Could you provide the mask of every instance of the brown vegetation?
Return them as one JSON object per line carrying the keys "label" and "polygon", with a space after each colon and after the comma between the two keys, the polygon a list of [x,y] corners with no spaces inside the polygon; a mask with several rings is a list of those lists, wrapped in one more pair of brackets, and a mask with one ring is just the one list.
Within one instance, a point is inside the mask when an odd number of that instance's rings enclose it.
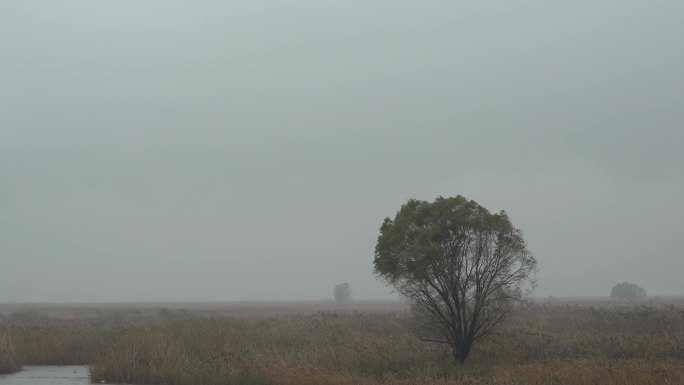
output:
{"label": "brown vegetation", "polygon": [[15,350],[13,342],[8,334],[0,334],[0,374],[6,374],[15,372],[21,370],[21,365]]}
{"label": "brown vegetation", "polygon": [[330,384],[445,384],[450,383],[511,385],[524,384],[684,384],[684,308],[670,305],[638,306],[591,306],[538,305],[519,310],[494,333],[476,347],[467,365],[453,365],[444,347],[419,341],[410,332],[410,320],[404,311],[383,313],[349,312],[321,312],[313,314],[282,314],[271,316],[221,316],[178,311],[162,311],[153,316],[133,312],[80,319],[62,320],[31,314],[15,314],[0,321],[0,362],[11,352],[14,362],[29,364],[90,364],[93,382],[183,385],[242,384]]}

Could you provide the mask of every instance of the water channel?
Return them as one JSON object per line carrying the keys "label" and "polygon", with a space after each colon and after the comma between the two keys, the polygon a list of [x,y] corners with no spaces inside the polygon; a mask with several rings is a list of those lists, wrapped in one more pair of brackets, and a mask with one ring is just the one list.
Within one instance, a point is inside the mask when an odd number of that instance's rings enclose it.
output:
{"label": "water channel", "polygon": [[89,371],[87,366],[32,366],[24,365],[22,371],[13,374],[5,375],[0,375],[0,385],[82,385],[89,384]]}

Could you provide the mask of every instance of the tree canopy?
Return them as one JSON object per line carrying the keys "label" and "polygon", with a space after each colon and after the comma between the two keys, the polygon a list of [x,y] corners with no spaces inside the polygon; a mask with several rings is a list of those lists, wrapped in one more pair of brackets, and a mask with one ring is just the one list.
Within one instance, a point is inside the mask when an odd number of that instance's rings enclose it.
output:
{"label": "tree canopy", "polygon": [[340,283],[335,286],[333,290],[333,292],[335,300],[340,301],[346,301],[351,300],[351,289],[350,285],[346,282],[342,283]]}
{"label": "tree canopy", "polygon": [[487,334],[509,313],[513,303],[523,300],[535,287],[536,260],[528,251],[521,231],[515,228],[504,211],[493,214],[475,202],[460,196],[448,198],[439,197],[433,202],[412,199],[402,206],[394,219],[385,218],[376,245],[374,262],[376,275],[395,287],[397,291],[408,299],[419,325],[418,331],[423,339],[451,345],[455,361],[464,362],[476,340]]}
{"label": "tree canopy", "polygon": [[610,296],[613,298],[627,300],[634,300],[643,299],[647,298],[647,294],[645,290],[633,283],[626,282],[622,282],[615,285],[611,290]]}

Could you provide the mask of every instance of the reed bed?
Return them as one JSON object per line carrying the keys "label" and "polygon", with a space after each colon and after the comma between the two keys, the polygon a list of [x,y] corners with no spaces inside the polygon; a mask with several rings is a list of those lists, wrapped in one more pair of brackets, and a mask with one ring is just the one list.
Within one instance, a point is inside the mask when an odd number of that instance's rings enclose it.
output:
{"label": "reed bed", "polygon": [[12,340],[9,334],[0,333],[0,374],[7,374],[16,372],[21,369],[21,364],[19,358],[17,354]]}
{"label": "reed bed", "polygon": [[208,385],[231,384],[259,385],[356,384],[419,384],[436,385],[452,383],[504,385],[540,384],[684,384],[684,310],[681,306],[661,305],[587,306],[537,305],[520,309],[492,335],[479,342],[466,365],[453,365],[446,347],[420,341],[410,331],[410,317],[404,312],[327,312],[265,316],[227,316],[174,311],[166,311],[147,317],[106,316],[83,319],[58,320],[36,315],[19,315],[1,320],[0,361],[7,351],[15,362],[26,364],[90,364],[92,382],[147,384],[152,385]]}

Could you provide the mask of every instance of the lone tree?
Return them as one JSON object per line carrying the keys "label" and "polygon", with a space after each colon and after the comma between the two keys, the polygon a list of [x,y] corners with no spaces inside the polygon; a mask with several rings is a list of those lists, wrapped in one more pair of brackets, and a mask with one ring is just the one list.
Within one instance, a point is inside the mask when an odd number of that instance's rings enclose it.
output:
{"label": "lone tree", "polygon": [[347,301],[351,300],[351,289],[349,284],[345,282],[346,283],[341,283],[336,285],[333,290],[335,300],[340,301]]}
{"label": "lone tree", "polygon": [[521,231],[515,228],[504,211],[492,214],[474,201],[459,196],[450,198],[439,197],[433,202],[410,200],[402,206],[394,219],[386,218],[381,227],[375,250],[374,266],[376,275],[392,286],[409,301],[418,326],[417,331],[421,339],[450,345],[455,362],[465,362],[475,341],[486,335],[509,314],[514,304],[525,299],[535,287],[536,260],[528,251]]}
{"label": "lone tree", "polygon": [[647,294],[645,290],[635,284],[626,282],[622,282],[615,285],[611,290],[610,296],[612,298],[624,300],[641,300],[647,298]]}

